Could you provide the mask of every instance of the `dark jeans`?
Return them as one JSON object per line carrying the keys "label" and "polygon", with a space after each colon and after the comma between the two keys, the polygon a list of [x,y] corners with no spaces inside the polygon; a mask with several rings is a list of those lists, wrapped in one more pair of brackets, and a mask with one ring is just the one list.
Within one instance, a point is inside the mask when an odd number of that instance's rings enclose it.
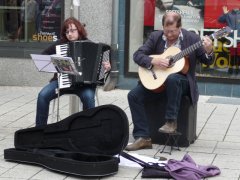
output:
{"label": "dark jeans", "polygon": [[[39,92],[37,101],[36,120],[36,126],[45,125],[47,124],[49,109],[50,101],[56,98],[57,98],[56,89],[58,88],[58,84],[57,80],[51,82],[47,85]],[[96,107],[95,106],[95,92],[96,88],[91,86],[82,86],[84,87],[72,88],[60,89],[60,96],[64,94],[75,94],[81,99],[83,106],[83,110]]]}
{"label": "dark jeans", "polygon": [[185,75],[179,74],[173,74],[169,75],[165,83],[166,88],[163,92],[159,93],[154,93],[154,92],[147,89],[140,83],[133,89],[128,93],[128,101],[132,117],[133,125],[134,123],[133,136],[134,138],[143,137],[147,138],[150,137],[149,126],[148,121],[145,110],[144,105],[145,100],[149,100],[154,101],[159,100],[162,96],[166,96],[167,98],[167,102],[165,115],[165,119],[177,119],[178,113],[180,107],[181,101],[181,97],[185,95],[189,95],[189,84],[187,79]]}

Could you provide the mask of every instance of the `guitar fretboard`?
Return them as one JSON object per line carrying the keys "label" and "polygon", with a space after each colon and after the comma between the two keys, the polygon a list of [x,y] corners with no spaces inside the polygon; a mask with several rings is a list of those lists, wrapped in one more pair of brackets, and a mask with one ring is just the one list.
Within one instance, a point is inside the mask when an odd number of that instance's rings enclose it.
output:
{"label": "guitar fretboard", "polygon": [[175,55],[172,57],[173,61],[173,63],[174,63],[187,55],[188,55],[193,52],[197,49],[202,46],[202,41],[200,41],[196,43],[185,49],[179,53]]}
{"label": "guitar fretboard", "polygon": [[[204,45],[203,44],[202,40],[198,42],[185,49],[179,53],[173,56],[171,59],[172,60],[171,63],[175,63],[177,61],[181,59],[185,56],[188,55],[200,47]],[[222,37],[228,35],[231,31],[232,33],[232,29],[228,27],[224,28],[210,35],[209,38],[212,40],[216,38]]]}

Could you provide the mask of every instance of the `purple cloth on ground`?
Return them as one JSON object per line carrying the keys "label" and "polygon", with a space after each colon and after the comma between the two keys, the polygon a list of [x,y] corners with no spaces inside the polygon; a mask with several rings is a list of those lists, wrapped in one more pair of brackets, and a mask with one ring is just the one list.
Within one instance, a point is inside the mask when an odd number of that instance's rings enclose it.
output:
{"label": "purple cloth on ground", "polygon": [[174,179],[179,180],[199,180],[203,178],[215,176],[220,174],[221,173],[219,168],[215,166],[211,165],[206,166],[198,165],[196,164],[189,154],[185,154],[185,155],[181,161],[176,160],[172,159],[168,160],[168,161],[165,167],[165,171],[166,169]]}

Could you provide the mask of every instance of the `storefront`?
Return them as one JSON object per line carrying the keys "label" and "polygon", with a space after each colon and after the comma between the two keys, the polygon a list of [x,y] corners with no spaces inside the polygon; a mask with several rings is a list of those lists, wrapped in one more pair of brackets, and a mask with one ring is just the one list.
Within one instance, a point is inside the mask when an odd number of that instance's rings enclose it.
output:
{"label": "storefront", "polygon": [[108,44],[111,42],[112,0],[71,0],[67,1],[61,0],[0,0],[0,24],[1,22],[0,31],[0,85],[7,86],[38,86],[40,87],[46,84],[52,77],[52,73],[40,72],[38,70],[35,66],[29,54],[39,54],[46,48],[55,41],[59,39],[60,29],[62,21],[72,15],[86,25],[89,39],[96,42],[102,42]]}
{"label": "storefront", "polygon": [[63,15],[63,1],[59,0],[2,0],[0,6],[0,20],[1,24],[0,29],[0,47],[1,56],[10,57],[28,57],[26,52],[32,51],[46,46],[46,43],[50,43],[58,39]]}
{"label": "storefront", "polygon": [[[128,77],[138,77],[138,67],[132,60],[133,53],[142,45],[151,32],[162,28],[161,22],[163,14],[167,11],[174,11],[180,13],[182,16],[183,27],[198,34],[202,37],[206,35],[210,35],[215,33],[222,28],[228,25],[233,31],[228,37],[224,37],[217,39],[213,39],[214,45],[215,60],[211,66],[207,66],[199,64],[197,68],[197,76],[200,88],[200,92],[202,88],[202,94],[207,94],[211,95],[211,93],[207,93],[207,88],[214,84],[216,88],[226,86],[227,89],[232,88],[236,89],[227,90],[234,96],[240,96],[239,90],[240,78],[240,1],[238,0],[192,0],[133,0],[129,1],[126,1],[126,24],[125,55],[125,75]],[[224,12],[228,16],[223,17]],[[218,89],[215,89],[217,95]],[[225,17],[232,17],[229,19]]]}

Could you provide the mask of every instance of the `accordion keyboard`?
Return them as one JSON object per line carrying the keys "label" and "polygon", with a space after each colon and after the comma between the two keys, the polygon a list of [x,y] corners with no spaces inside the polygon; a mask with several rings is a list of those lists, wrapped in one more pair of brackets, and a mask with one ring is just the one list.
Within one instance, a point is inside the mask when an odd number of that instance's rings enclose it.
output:
{"label": "accordion keyboard", "polygon": [[[59,80],[59,88],[61,89],[65,88],[69,88],[71,86],[71,82],[69,78],[69,75],[67,74],[60,73]],[[61,56],[66,57],[67,55],[68,48],[68,44],[63,44],[61,45],[57,45],[56,48],[56,54]]]}
{"label": "accordion keyboard", "polygon": [[68,74],[64,74],[62,73],[60,74],[59,83],[59,87],[60,89],[65,88],[69,88],[71,86],[71,82],[69,78]]}
{"label": "accordion keyboard", "polygon": [[68,48],[68,44],[63,44],[61,45],[57,45],[56,48],[56,54],[59,55],[66,57],[67,55]]}

